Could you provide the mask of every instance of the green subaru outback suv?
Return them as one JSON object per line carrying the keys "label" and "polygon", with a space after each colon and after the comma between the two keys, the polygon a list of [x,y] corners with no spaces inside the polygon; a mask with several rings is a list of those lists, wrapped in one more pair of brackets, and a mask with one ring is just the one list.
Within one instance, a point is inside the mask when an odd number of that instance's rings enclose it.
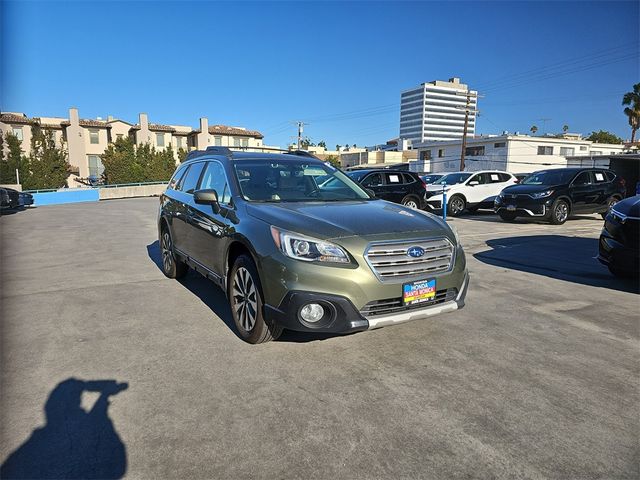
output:
{"label": "green subaru outback suv", "polygon": [[455,232],[440,217],[378,199],[339,170],[304,152],[276,153],[233,152],[223,147],[210,147],[205,151],[192,152],[176,171],[160,199],[158,222],[163,272],[170,278],[182,277],[190,267],[211,280],[226,292],[239,336],[252,344],[277,338],[284,329],[312,332],[346,333],[381,327],[455,310],[463,306],[468,283],[465,255]]}

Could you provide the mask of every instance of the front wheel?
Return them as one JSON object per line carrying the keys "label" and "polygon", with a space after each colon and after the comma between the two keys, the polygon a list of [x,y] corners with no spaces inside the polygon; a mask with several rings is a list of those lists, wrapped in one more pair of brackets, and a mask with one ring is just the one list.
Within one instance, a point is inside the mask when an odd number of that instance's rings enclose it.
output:
{"label": "front wheel", "polygon": [[610,197],[607,201],[607,209],[605,212],[601,213],[602,218],[604,219],[611,209],[617,202],[618,204],[619,199],[615,197]]}
{"label": "front wheel", "polygon": [[465,210],[466,204],[464,198],[458,195],[453,195],[448,203],[448,214],[453,217],[458,216]]}
{"label": "front wheel", "polygon": [[240,336],[243,340],[253,344],[263,343],[278,338],[282,332],[282,327],[268,324],[264,317],[263,306],[263,297],[259,275],[252,259],[246,255],[240,255],[235,261],[230,273],[229,292],[229,300],[233,319]]}
{"label": "front wheel", "polygon": [[406,195],[402,200],[402,205],[409,208],[414,209],[418,209],[420,208],[419,203],[419,201],[415,196],[411,195]]}
{"label": "front wheel", "polygon": [[556,200],[553,204],[550,210],[550,222],[555,225],[560,225],[565,223],[569,216],[570,208],[568,203],[564,200]]}

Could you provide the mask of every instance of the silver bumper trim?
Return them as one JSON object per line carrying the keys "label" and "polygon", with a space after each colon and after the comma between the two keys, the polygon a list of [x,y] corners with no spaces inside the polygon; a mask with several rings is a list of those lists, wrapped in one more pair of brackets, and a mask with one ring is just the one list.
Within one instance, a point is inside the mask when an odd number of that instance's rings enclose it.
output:
{"label": "silver bumper trim", "polygon": [[431,316],[458,310],[458,304],[454,301],[450,301],[448,302],[421,309],[411,310],[396,314],[369,318],[369,329],[374,329],[415,320],[423,319]]}

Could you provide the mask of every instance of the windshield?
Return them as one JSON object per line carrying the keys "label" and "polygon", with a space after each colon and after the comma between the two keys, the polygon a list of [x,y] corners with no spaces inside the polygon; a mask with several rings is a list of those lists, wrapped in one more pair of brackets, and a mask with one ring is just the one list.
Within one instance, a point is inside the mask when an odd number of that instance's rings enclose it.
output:
{"label": "windshield", "polygon": [[552,171],[542,171],[533,173],[526,177],[521,183],[524,185],[556,185],[569,183],[569,182],[575,174],[575,171],[560,170]]}
{"label": "windshield", "polygon": [[436,182],[439,179],[443,177],[443,175],[435,174],[433,175],[425,175],[421,177],[424,182],[427,183],[427,184]]}
{"label": "windshield", "polygon": [[445,176],[433,183],[439,185],[453,185],[462,183],[468,179],[472,174],[470,173],[452,173]]}
{"label": "windshield", "polygon": [[317,161],[311,162],[307,160],[276,161],[272,162],[266,159],[235,161],[234,167],[243,197],[247,200],[259,202],[289,202],[367,200],[371,199],[367,193],[342,172],[334,167]]}

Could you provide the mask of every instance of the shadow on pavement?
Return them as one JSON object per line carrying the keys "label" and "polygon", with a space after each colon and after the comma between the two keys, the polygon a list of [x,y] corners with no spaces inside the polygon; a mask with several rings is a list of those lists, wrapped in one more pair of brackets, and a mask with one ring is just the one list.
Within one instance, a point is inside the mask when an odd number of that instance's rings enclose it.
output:
{"label": "shadow on pavement", "polygon": [[[232,316],[229,304],[226,296],[224,292],[210,281],[193,270],[189,270],[188,274],[183,278],[178,281],[186,288],[203,302],[216,316],[220,318],[233,333],[240,338]],[[292,342],[301,343],[338,337],[339,334],[316,333],[300,332],[285,330],[277,341],[284,342]],[[158,240],[146,246],[149,257],[162,272],[162,265],[161,254]]]}
{"label": "shadow on pavement", "polygon": [[640,287],[637,280],[615,278],[595,257],[598,253],[598,238],[573,237],[554,235],[534,235],[502,238],[489,240],[485,243],[492,249],[474,254],[475,258],[487,264],[536,274],[590,286],[600,287],[635,293],[640,291]]}
{"label": "shadow on pavement", "polygon": [[[123,477],[127,469],[127,458],[126,449],[108,415],[109,398],[128,388],[128,383],[118,383],[114,380],[81,381],[72,377],[58,384],[52,391],[44,407],[46,418],[46,425],[33,431],[30,437],[6,459],[0,468],[0,478],[15,479],[117,479]],[[100,393],[98,399],[88,412],[81,405],[82,395],[84,391]]]}
{"label": "shadow on pavement", "polygon": [[[519,223],[544,224],[548,225],[548,222],[538,217],[518,217],[512,222],[504,222],[497,214],[490,210],[479,210],[475,212],[465,212],[458,217],[453,218],[460,219],[484,222],[508,224]],[[595,215],[574,215],[569,217],[568,222],[581,221],[590,221],[603,223],[601,216],[593,214]]]}

